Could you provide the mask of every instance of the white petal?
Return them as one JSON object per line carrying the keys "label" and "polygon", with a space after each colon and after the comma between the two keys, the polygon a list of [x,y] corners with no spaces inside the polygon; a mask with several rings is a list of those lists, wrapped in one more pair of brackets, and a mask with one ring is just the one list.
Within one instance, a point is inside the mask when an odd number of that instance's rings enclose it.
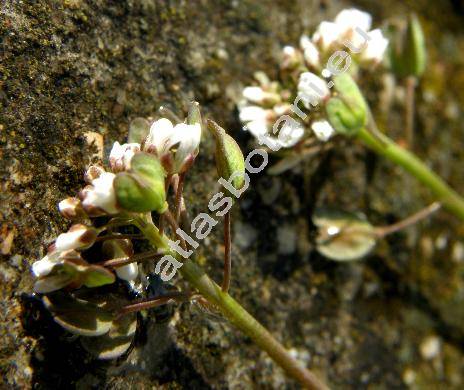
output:
{"label": "white petal", "polygon": [[111,214],[116,214],[118,211],[116,200],[116,197],[113,185],[113,182],[116,176],[112,173],[107,172],[103,172],[98,178],[92,181],[92,188],[86,191],[85,197],[82,203],[84,207],[98,207]]}
{"label": "white petal", "polygon": [[136,263],[132,263],[119,267],[116,268],[116,273],[119,278],[127,281],[131,281],[137,278],[138,274],[138,268]]}
{"label": "white petal", "polygon": [[254,137],[258,138],[258,137],[263,135],[267,135],[269,131],[269,128],[267,122],[262,120],[256,120],[248,123],[245,127],[245,129],[249,131]]}
{"label": "white petal", "polygon": [[78,248],[82,246],[80,239],[87,229],[83,228],[79,229],[65,233],[60,234],[55,241],[55,245],[56,251],[60,252]]}
{"label": "white petal", "polygon": [[339,39],[343,32],[339,25],[335,24],[335,23],[323,21],[321,22],[313,36],[313,42],[320,45],[323,50],[327,50],[330,46],[336,43]]}
{"label": "white petal", "polygon": [[383,35],[380,29],[375,29],[368,33],[369,37],[371,38],[368,42],[367,47],[362,51],[360,56],[362,60],[366,61],[370,61],[381,62],[383,58],[389,42]]}
{"label": "white petal", "polygon": [[335,131],[328,121],[323,120],[321,121],[316,121],[312,123],[311,128],[316,136],[319,140],[325,142],[327,141],[334,135]]}
{"label": "white petal", "polygon": [[200,124],[189,125],[182,123],[175,126],[174,131],[174,135],[172,140],[174,145],[178,143],[179,145],[175,153],[174,161],[175,163],[174,169],[174,173],[182,172],[183,165],[186,160],[197,155],[199,146],[201,139],[201,128]]}
{"label": "white petal", "polygon": [[308,39],[308,40],[309,41],[305,42],[304,53],[304,58],[307,64],[317,69],[320,65],[320,58],[319,51],[315,45]]}
{"label": "white petal", "polygon": [[37,261],[32,264],[32,270],[33,274],[37,277],[45,276],[49,274],[55,265],[59,263],[60,262],[58,254],[58,252],[54,252],[54,254],[48,255],[41,259],[42,260]]}
{"label": "white petal", "polygon": [[296,127],[292,126],[286,121],[285,125],[280,128],[278,136],[278,141],[282,147],[292,147],[300,141],[304,134],[304,128],[301,126]]}
{"label": "white petal", "polygon": [[343,34],[358,27],[367,33],[370,30],[372,22],[372,18],[370,14],[353,8],[343,10],[335,17],[335,22],[340,28]]}
{"label": "white petal", "polygon": [[261,87],[254,86],[250,86],[244,88],[242,93],[244,98],[253,103],[262,103],[264,99],[265,95],[265,93]]}
{"label": "white petal", "polygon": [[256,106],[245,106],[239,109],[239,117],[242,123],[244,123],[253,121],[258,120],[265,121],[267,117],[268,114],[266,110],[260,107]]}
{"label": "white petal", "polygon": [[147,137],[145,144],[145,148],[150,146],[154,146],[160,155],[164,154],[172,145],[168,144],[174,132],[174,127],[171,121],[165,118],[161,118],[153,123],[150,128],[149,134]]}
{"label": "white petal", "polygon": [[298,93],[302,98],[303,102],[307,108],[310,108],[310,105],[316,105],[325,99],[330,95],[330,91],[325,80],[310,72],[305,72],[300,75],[298,86]]}

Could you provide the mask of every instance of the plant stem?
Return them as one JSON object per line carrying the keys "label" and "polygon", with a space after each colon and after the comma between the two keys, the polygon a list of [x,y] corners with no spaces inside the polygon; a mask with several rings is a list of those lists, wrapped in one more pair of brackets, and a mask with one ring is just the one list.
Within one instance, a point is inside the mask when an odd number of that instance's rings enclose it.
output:
{"label": "plant stem", "polygon": [[401,166],[423,184],[429,188],[434,194],[436,198],[443,206],[446,209],[464,221],[464,199],[456,192],[442,179],[425,165],[421,160],[412,153],[403,148],[398,145],[385,135],[379,132],[374,133],[366,129],[362,129],[357,133],[357,138],[370,148],[379,154],[386,157],[395,163]]}
{"label": "plant stem", "polygon": [[[191,260],[186,260],[179,270],[180,273],[189,284],[197,289],[206,300],[217,307],[228,320],[248,336],[262,349],[268,353],[270,357],[286,371],[288,375],[299,381],[305,388],[319,390],[328,389],[328,387],[316,377],[313,373],[308,370],[299,362],[289,355],[285,348],[258,322],[236,301],[228,294],[222,291],[220,287],[210,279],[208,275],[197,265]],[[169,248],[165,236],[161,237],[157,228],[148,221],[140,220],[135,222],[136,224],[153,246],[160,250],[164,250],[173,256],[178,257],[178,255]]]}
{"label": "plant stem", "polygon": [[231,226],[231,215],[230,210],[224,215],[224,244],[225,248],[224,261],[224,270],[222,286],[222,291],[226,293],[228,292],[230,286],[231,274],[231,230],[230,232]]}
{"label": "plant stem", "polygon": [[396,223],[386,226],[375,227],[375,231],[378,238],[383,238],[388,235],[399,231],[417,223],[422,220],[428,217],[437,211],[441,208],[441,204],[439,202],[435,202],[430,205],[414,214]]}
{"label": "plant stem", "polygon": [[408,148],[411,150],[413,149],[414,137],[414,120],[415,102],[415,98],[416,76],[410,76],[406,78],[406,98],[405,117],[406,139]]}

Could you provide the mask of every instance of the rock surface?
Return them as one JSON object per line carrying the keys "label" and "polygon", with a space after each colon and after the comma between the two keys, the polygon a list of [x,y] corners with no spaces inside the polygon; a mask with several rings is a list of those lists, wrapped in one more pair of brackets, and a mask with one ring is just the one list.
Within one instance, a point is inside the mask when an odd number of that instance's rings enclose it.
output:
{"label": "rock surface", "polygon": [[[243,86],[249,83],[256,69],[277,75],[277,58],[282,44],[297,44],[300,34],[315,27],[321,20],[331,18],[344,6],[359,6],[372,13],[379,24],[386,17],[402,15],[410,6],[425,20],[431,58],[418,99],[418,152],[460,192],[464,192],[463,140],[461,126],[464,95],[462,2],[392,1],[385,2],[285,1],[178,1],[134,0],[109,2],[77,0],[28,2],[3,0],[0,11],[2,49],[0,69],[1,221],[0,306],[0,388],[107,388],[111,389],[144,388],[298,388],[271,360],[231,326],[184,304],[167,323],[150,318],[136,347],[123,362],[97,362],[85,353],[77,341],[59,328],[30,296],[32,281],[29,265],[43,254],[46,246],[67,225],[55,208],[60,199],[79,190],[85,165],[102,157],[115,140],[123,141],[131,118],[151,117],[162,103],[183,114],[190,99],[201,102],[205,114],[227,127],[245,149],[249,138],[241,131],[233,105]],[[319,154],[298,173],[272,178],[264,174],[253,179],[252,187],[235,211],[236,228],[245,226],[252,241],[236,235],[232,293],[298,357],[335,388],[461,388],[464,383],[464,265],[461,226],[444,211],[432,221],[383,242],[374,255],[362,262],[347,264],[332,263],[316,254],[309,240],[313,232],[309,216],[316,205],[327,204],[365,212],[378,225],[398,220],[429,202],[429,194],[388,163],[374,158],[356,145],[341,143],[332,152]],[[194,213],[205,210],[210,195],[216,187],[211,138],[206,134],[200,157],[188,180],[187,199]],[[221,231],[219,227],[198,253],[216,281],[221,278]],[[394,137],[401,137],[402,112],[398,107],[387,119]],[[262,193],[271,187],[275,189],[272,202]]]}

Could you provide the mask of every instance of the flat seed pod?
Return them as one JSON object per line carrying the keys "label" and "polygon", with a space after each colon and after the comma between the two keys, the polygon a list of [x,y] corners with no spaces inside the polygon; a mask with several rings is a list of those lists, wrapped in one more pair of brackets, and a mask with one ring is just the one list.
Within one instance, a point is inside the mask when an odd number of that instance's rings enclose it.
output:
{"label": "flat seed pod", "polygon": [[137,322],[137,318],[135,313],[131,313],[113,321],[111,329],[107,334],[97,337],[85,337],[80,340],[86,350],[98,358],[104,360],[114,359],[124,354],[130,347],[136,332]]}
{"label": "flat seed pod", "polygon": [[314,214],[312,219],[314,224],[318,229],[318,235],[316,239],[316,247],[319,253],[332,260],[339,261],[347,261],[358,260],[365,256],[375,247],[377,240],[374,227],[364,218],[356,214],[343,211],[327,209],[318,209]]}
{"label": "flat seed pod", "polygon": [[113,318],[113,314],[99,306],[94,304],[74,297],[70,294],[59,292],[42,298],[44,305],[52,314],[55,321],[61,326],[73,334],[84,336],[100,336],[109,332],[112,326]]}

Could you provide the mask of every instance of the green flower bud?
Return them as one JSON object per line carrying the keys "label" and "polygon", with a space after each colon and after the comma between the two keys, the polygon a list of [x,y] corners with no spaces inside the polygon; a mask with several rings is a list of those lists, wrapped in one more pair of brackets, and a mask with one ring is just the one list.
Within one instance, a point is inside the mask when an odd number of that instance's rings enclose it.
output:
{"label": "green flower bud", "polygon": [[416,15],[410,15],[406,28],[401,31],[397,31],[392,40],[392,44],[390,52],[390,59],[393,70],[398,76],[403,77],[411,76],[420,77],[424,72],[426,64],[426,50],[424,34],[419,21]]}
{"label": "green flower bud", "polygon": [[131,169],[126,172],[122,172],[117,175],[114,181],[114,185],[117,199],[119,205],[126,210],[136,212],[144,212],[155,211],[162,214],[168,207],[166,200],[165,183],[165,178],[166,174],[158,158],[152,155],[145,153],[136,153],[131,161]]}
{"label": "green flower bud", "polygon": [[186,121],[188,125],[193,125],[198,124],[202,127],[202,120],[198,102],[192,101],[189,106],[189,110],[187,118],[187,121]]}
{"label": "green flower bud", "polygon": [[334,84],[337,95],[331,98],[326,105],[326,110],[329,122],[338,133],[349,136],[353,136],[367,124],[368,118],[368,106],[363,96],[356,83],[349,74],[344,73],[334,77]]}
{"label": "green flower bud", "polygon": [[232,184],[237,190],[242,188],[244,184],[245,170],[245,164],[243,155],[240,148],[234,139],[225,132],[225,130],[212,120],[208,120],[208,127],[215,137],[216,147],[215,156],[218,175],[228,181],[233,175]]}

